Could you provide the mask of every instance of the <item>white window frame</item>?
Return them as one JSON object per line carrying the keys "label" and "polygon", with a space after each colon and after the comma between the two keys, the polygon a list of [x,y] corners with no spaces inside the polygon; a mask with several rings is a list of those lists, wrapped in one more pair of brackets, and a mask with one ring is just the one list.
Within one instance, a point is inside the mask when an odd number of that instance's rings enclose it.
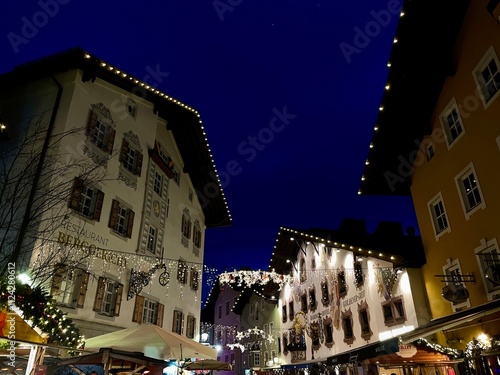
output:
{"label": "white window frame", "polygon": [[260,352],[253,352],[253,366],[256,367],[260,367]]}
{"label": "white window frame", "polygon": [[477,88],[477,90],[481,98],[481,100],[485,109],[499,96],[500,90],[498,90],[490,97],[488,97],[485,86],[485,83],[482,77],[482,73],[489,63],[493,60],[495,61],[497,68],[500,73],[500,63],[497,54],[492,44],[486,52],[479,62],[473,70],[472,74],[474,78]]}
{"label": "white window frame", "polygon": [[148,232],[148,236],[147,245],[146,247],[148,251],[153,253],[154,255],[156,252],[156,246],[158,233],[158,229],[155,227],[151,225],[149,228]]}
{"label": "white window frame", "polygon": [[[114,310],[116,305],[117,295],[117,282],[112,279],[106,278],[105,281],[104,291],[102,303],[101,313],[105,315],[112,316],[114,315]],[[110,307],[108,312],[107,307]]]}
{"label": "white window frame", "polygon": [[182,335],[183,334],[183,330],[184,314],[181,310],[175,309],[174,308],[173,317],[172,331],[177,334]]}
{"label": "white window frame", "polygon": [[433,159],[433,158],[435,155],[435,151],[434,146],[432,142],[430,142],[426,144],[425,149],[426,157],[428,162]]}
{"label": "white window frame", "polygon": [[[442,128],[446,139],[446,143],[448,150],[452,148],[457,142],[465,133],[465,129],[461,114],[455,98],[452,98],[448,105],[444,108],[440,115],[440,119]],[[455,110],[457,117],[457,121],[459,124],[461,129],[461,133],[457,135],[457,137],[453,139],[451,133],[449,125],[447,120],[449,115],[454,111]]]}
{"label": "white window frame", "polygon": [[485,291],[487,295],[489,301],[500,298],[500,285],[495,287],[492,283],[488,281],[487,272],[488,265],[486,263],[485,259],[484,254],[490,253],[495,250],[497,251],[497,259],[500,264],[500,250],[497,239],[495,238],[489,241],[485,238],[480,240],[480,246],[474,249],[481,274]]}
{"label": "white window frame", "polygon": [[[455,181],[460,199],[461,204],[463,209],[466,220],[470,219],[471,215],[481,209],[485,209],[486,205],[483,194],[481,189],[476,171],[472,162],[471,162],[459,173],[455,177]],[[475,176],[476,187],[481,199],[481,202],[473,207],[469,207],[467,196],[467,193],[464,189],[463,181],[472,174]]]}
{"label": "white window frame", "polygon": [[155,169],[154,174],[153,189],[161,198],[162,194],[163,180],[163,176],[157,171]]}
{"label": "white window frame", "polygon": [[154,324],[156,325],[158,320],[158,310],[159,302],[151,299],[145,298],[144,299],[144,304],[142,318],[142,323],[145,324],[149,323]]}
{"label": "white window frame", "polygon": [[[458,270],[461,276],[462,275],[463,276],[459,259],[454,259],[448,258],[447,260],[447,264],[442,268],[443,270],[443,275],[447,275],[447,276],[451,274],[451,272]],[[454,312],[456,312],[461,310],[464,308],[471,308],[470,299],[466,299],[468,300],[464,302],[459,304],[453,304],[451,301],[450,304],[453,311]],[[465,288],[466,288],[466,286],[463,282],[459,283]],[[453,282],[446,281],[446,285],[449,285]]]}
{"label": "white window frame", "polygon": [[[451,226],[444,202],[441,192],[438,192],[427,204],[431,221],[434,231],[436,242],[443,234],[451,232]],[[440,202],[441,202],[446,220],[448,226],[442,230],[438,232],[437,223],[437,219],[438,219],[435,215],[434,210],[434,206],[438,204]]]}

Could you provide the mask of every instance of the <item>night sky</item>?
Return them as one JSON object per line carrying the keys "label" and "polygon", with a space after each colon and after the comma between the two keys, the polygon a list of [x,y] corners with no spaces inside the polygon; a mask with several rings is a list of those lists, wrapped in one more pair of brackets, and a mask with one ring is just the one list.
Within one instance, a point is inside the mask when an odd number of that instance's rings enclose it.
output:
{"label": "night sky", "polygon": [[404,227],[417,226],[410,197],[370,197],[357,194],[388,72],[387,63],[392,46],[402,4],[395,0],[328,1],[200,0],[123,1],[67,0],[13,1],[8,0],[0,2],[0,73],[9,71],[16,65],[77,46],[197,109],[201,115],[233,218],[233,226],[206,230],[205,264],[221,271],[244,266],[256,269],[267,269],[277,234],[280,226],[305,229],[312,227],[336,229],[343,218],[365,219],[371,232],[381,220],[403,221]]}

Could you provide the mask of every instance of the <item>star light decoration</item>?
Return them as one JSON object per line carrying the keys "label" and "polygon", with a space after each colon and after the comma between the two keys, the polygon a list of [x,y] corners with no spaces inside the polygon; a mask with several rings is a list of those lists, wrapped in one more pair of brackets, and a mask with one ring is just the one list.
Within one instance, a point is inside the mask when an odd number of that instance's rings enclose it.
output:
{"label": "star light decoration", "polygon": [[284,275],[276,273],[274,269],[270,272],[262,271],[260,270],[256,271],[234,270],[231,272],[225,272],[219,275],[219,279],[221,283],[237,283],[238,286],[243,286],[244,284],[248,286],[256,285],[265,285],[271,282],[276,283],[279,287],[280,291],[285,284],[293,284],[293,277],[289,275]]}
{"label": "star light decoration", "polygon": [[[266,332],[262,330],[257,327],[253,327],[255,328],[250,328],[245,331],[237,332],[236,334],[236,338],[238,341],[243,339],[245,338],[249,338],[253,335],[257,335],[262,337],[263,339],[268,341],[268,343],[273,343],[274,339],[271,334],[267,334]],[[232,350],[234,350],[234,348],[239,348],[243,353],[245,349],[245,346],[239,343],[235,343],[233,344],[228,344],[227,346]]]}

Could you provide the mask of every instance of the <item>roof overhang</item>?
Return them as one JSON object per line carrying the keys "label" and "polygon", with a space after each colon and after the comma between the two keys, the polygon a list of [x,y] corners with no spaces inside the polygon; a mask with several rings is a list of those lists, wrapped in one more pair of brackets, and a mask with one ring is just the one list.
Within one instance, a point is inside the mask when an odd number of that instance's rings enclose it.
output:
{"label": "roof overhang", "polygon": [[74,69],[82,70],[82,80],[94,82],[98,78],[103,80],[135,95],[140,95],[140,98],[153,104],[154,112],[167,123],[167,129],[172,132],[184,163],[184,168],[183,172],[189,174],[205,216],[205,226],[212,227],[231,225],[231,217],[213,158],[206,138],[206,134],[199,113],[193,108],[147,84],[135,78],[79,48],[75,48],[18,66],[12,71],[0,76],[0,86],[6,88],[13,86],[21,85]]}
{"label": "roof overhang", "polygon": [[387,195],[410,195],[412,165],[420,146],[423,137],[431,133],[430,117],[446,78],[455,74],[455,64],[453,58],[453,50],[470,0],[422,0],[420,1],[405,1],[396,34],[396,39],[389,58],[389,71],[386,86],[370,147],[360,187],[359,194]]}

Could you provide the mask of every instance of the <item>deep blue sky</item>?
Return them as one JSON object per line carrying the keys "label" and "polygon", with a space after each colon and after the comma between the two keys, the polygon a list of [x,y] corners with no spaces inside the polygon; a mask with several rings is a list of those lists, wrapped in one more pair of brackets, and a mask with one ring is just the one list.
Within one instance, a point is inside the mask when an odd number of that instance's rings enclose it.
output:
{"label": "deep blue sky", "polygon": [[[402,5],[396,0],[324,1],[290,0],[180,0],[132,1],[62,0],[18,1],[8,0],[0,3],[0,73],[10,70],[17,64],[77,46],[82,48],[139,79],[144,79],[152,71],[162,72],[148,83],[192,106],[200,112],[219,171],[227,171],[227,162],[236,161],[241,166],[237,175],[223,181],[233,221],[232,227],[210,229],[206,232],[205,264],[223,270],[245,266],[267,270],[279,226],[303,228],[316,227],[336,229],[343,218],[366,219],[371,231],[381,219],[403,221],[405,226],[416,225],[410,198],[386,198],[358,196],[357,192],[388,73],[387,63],[399,17],[386,11]],[[284,126],[278,121],[272,131],[269,123],[277,113],[283,113],[285,106],[289,122]],[[347,59],[340,46],[355,46],[361,47]],[[363,39],[358,30],[367,31],[373,36]],[[252,137],[256,137],[258,144],[250,144]]]}

